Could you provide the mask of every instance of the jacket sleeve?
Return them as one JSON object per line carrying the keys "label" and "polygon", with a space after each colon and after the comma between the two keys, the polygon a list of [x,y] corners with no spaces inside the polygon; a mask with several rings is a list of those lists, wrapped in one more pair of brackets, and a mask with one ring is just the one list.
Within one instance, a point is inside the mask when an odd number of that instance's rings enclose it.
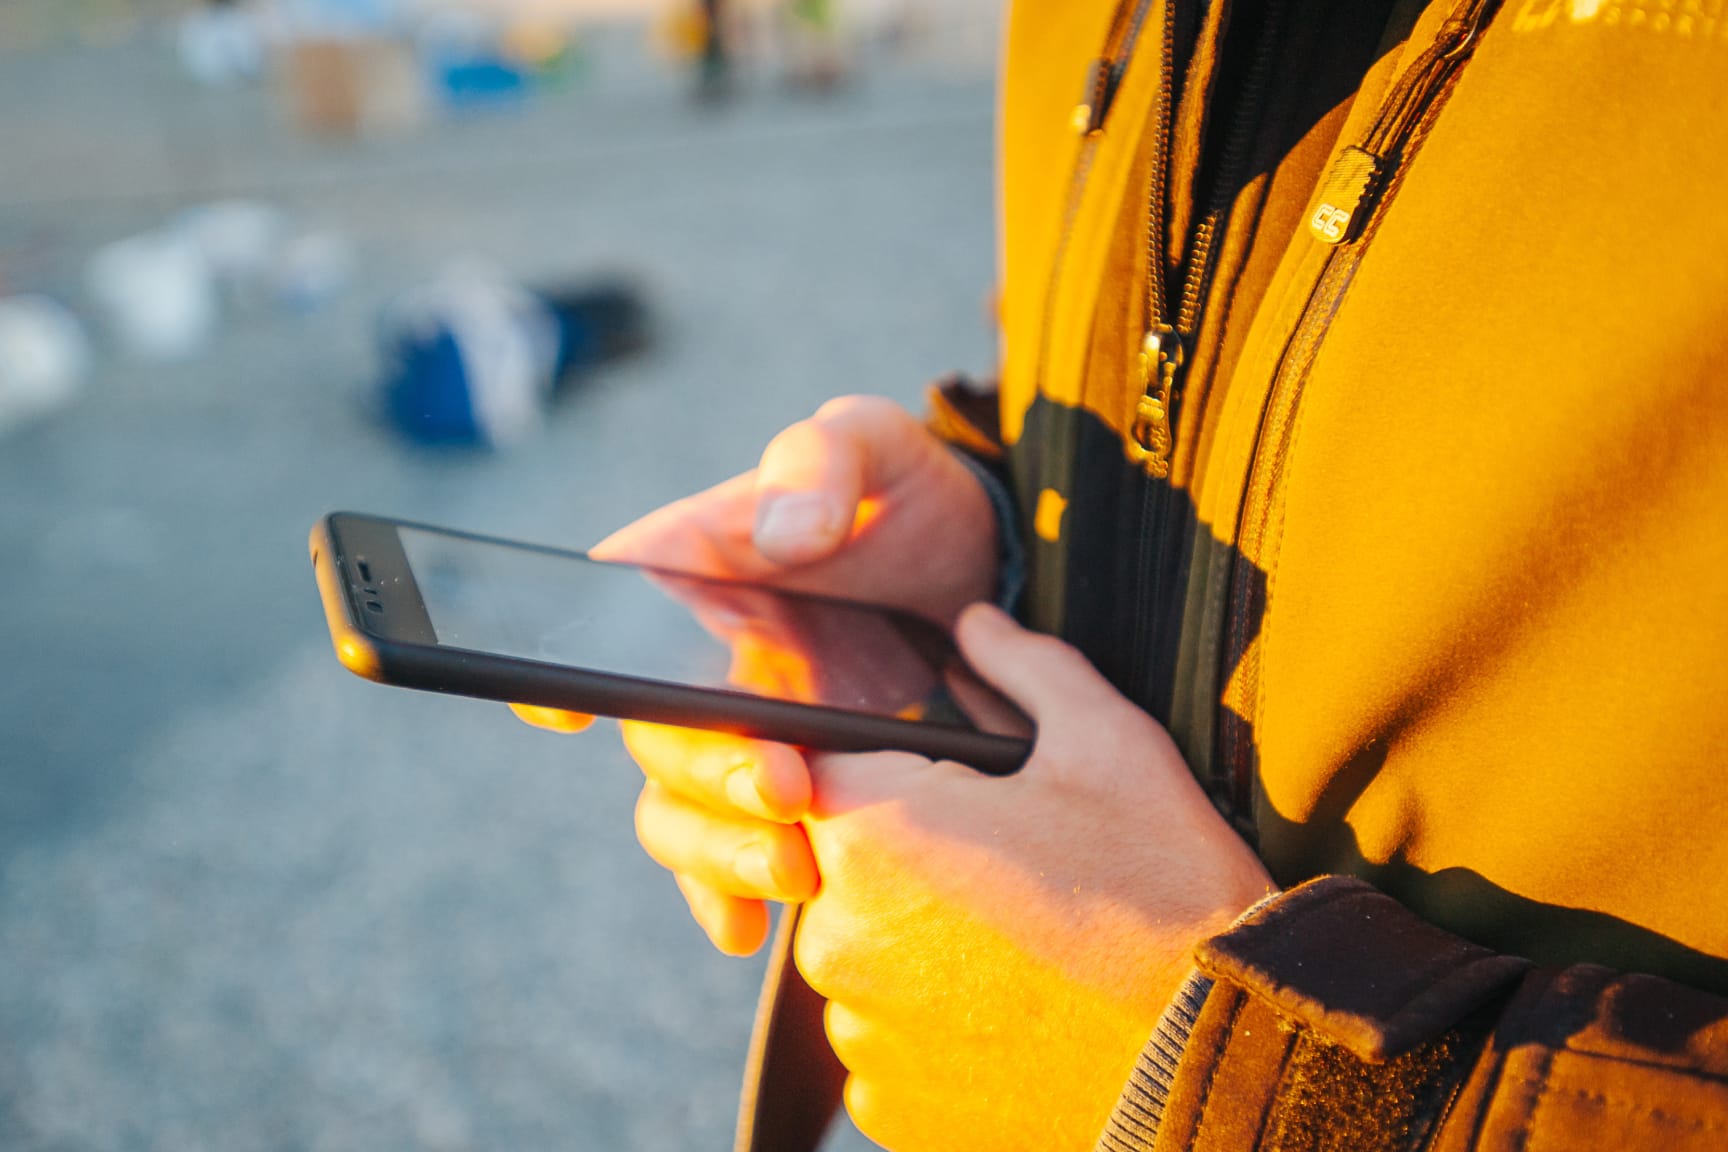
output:
{"label": "jacket sleeve", "polygon": [[926,389],[925,424],[935,435],[966,455],[990,467],[998,468],[1002,465],[1005,452],[1000,430],[998,389],[993,381],[979,381],[962,374],[956,373],[934,380]]}
{"label": "jacket sleeve", "polygon": [[1261,907],[1196,952],[1200,974],[1176,1004],[1187,1039],[1172,1053],[1168,1035],[1148,1048],[1098,1147],[1113,1150],[1351,1150],[1355,1152],[1519,1152],[1588,1148],[1687,1151],[1728,1148],[1728,1000],[1652,976],[1618,973],[1592,964],[1550,969],[1489,951],[1436,928],[1361,881],[1331,876],[1296,888]]}

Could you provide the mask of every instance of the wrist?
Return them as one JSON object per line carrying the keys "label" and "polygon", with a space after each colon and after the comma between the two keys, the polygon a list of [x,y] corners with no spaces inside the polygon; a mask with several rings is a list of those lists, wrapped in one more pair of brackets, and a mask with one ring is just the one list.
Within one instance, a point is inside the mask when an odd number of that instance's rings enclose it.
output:
{"label": "wrist", "polygon": [[1026,581],[1027,553],[1017,531],[1017,509],[1010,487],[995,468],[959,447],[950,446],[953,456],[967,469],[979,486],[989,506],[989,513],[993,526],[993,575],[989,600],[1011,614],[1015,613]]}

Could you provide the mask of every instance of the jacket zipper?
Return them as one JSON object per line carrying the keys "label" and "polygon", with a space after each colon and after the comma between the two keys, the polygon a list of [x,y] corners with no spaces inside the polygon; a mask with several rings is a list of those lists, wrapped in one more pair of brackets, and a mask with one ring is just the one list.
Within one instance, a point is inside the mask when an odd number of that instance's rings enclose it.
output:
{"label": "jacket zipper", "polygon": [[1399,167],[1418,121],[1440,91],[1447,87],[1474,46],[1490,4],[1485,0],[1467,0],[1442,26],[1433,41],[1394,86],[1361,143],[1345,147],[1335,159],[1321,185],[1318,205],[1308,221],[1310,233],[1319,241],[1335,247],[1358,239],[1390,176]]}
{"label": "jacket zipper", "polygon": [[[1499,0],[1464,0],[1437,32],[1435,39],[1397,81],[1360,144],[1342,148],[1322,182],[1318,206],[1307,222],[1312,237],[1331,248],[1277,365],[1257,433],[1238,533],[1226,629],[1227,652],[1239,662],[1260,626],[1265,585],[1274,562],[1264,547],[1275,509],[1274,493],[1281,486],[1296,410],[1325,333],[1368,244],[1355,242],[1371,235],[1384,214],[1385,202],[1444,105]],[[1239,813],[1252,811],[1254,758],[1245,725],[1219,725],[1220,752],[1230,773],[1232,798]],[[1253,711],[1260,691],[1256,670],[1249,668],[1242,698]],[[1256,579],[1249,553],[1260,556],[1267,569],[1264,580]]]}
{"label": "jacket zipper", "polygon": [[[1273,0],[1266,6],[1205,205],[1188,238],[1182,292],[1172,314],[1168,293],[1165,215],[1168,193],[1175,37],[1173,1],[1163,8],[1159,104],[1154,129],[1158,133],[1147,203],[1148,274],[1143,312],[1144,334],[1136,363],[1141,389],[1127,443],[1130,456],[1155,480],[1170,480],[1181,386],[1187,350],[1197,332],[1215,261],[1217,241],[1226,224],[1269,80],[1283,11],[1283,0]],[[1141,503],[1134,603],[1137,607],[1131,665],[1130,697],[1149,705],[1158,703],[1166,676],[1156,676],[1156,656],[1167,611],[1165,577],[1170,558],[1170,486],[1147,483]]]}
{"label": "jacket zipper", "polygon": [[1072,114],[1071,126],[1083,137],[1092,137],[1102,131],[1121,79],[1138,38],[1152,0],[1118,0],[1102,54],[1088,65],[1081,97]]}

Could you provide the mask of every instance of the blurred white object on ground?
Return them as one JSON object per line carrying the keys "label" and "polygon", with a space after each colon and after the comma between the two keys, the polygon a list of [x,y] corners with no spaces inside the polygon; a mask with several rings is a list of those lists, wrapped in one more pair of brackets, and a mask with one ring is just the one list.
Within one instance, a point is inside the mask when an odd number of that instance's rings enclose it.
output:
{"label": "blurred white object on ground", "polygon": [[265,55],[265,33],[257,14],[242,5],[194,9],[182,17],[178,32],[178,46],[182,67],[197,81],[213,87],[254,81],[262,75]]}
{"label": "blurred white object on ground", "polygon": [[194,247],[203,257],[211,273],[228,287],[241,287],[265,279],[278,262],[288,240],[289,220],[280,209],[263,201],[237,199],[214,202],[191,208],[180,214],[171,225],[173,231]]}
{"label": "blurred white object on ground", "polygon": [[339,232],[314,231],[293,237],[278,251],[273,270],[273,284],[276,301],[292,312],[314,312],[341,294],[353,279],[357,265],[353,244]]}
{"label": "blurred white object on ground", "polygon": [[216,325],[218,306],[213,274],[209,262],[197,244],[170,228],[121,240],[98,250],[90,260],[86,279],[90,293],[105,314],[115,336],[124,348],[141,358],[162,360],[181,359],[198,351],[210,341]]}
{"label": "blurred white object on ground", "polygon": [[67,308],[50,298],[34,294],[0,298],[0,433],[69,404],[81,391],[90,366],[90,346],[82,324]]}

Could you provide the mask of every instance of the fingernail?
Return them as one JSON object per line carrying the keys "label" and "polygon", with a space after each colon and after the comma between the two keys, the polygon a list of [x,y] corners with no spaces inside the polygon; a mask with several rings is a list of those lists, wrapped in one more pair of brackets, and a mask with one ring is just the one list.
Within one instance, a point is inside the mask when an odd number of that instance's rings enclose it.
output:
{"label": "fingernail", "polygon": [[753,763],[746,763],[731,770],[725,780],[725,790],[728,797],[739,809],[767,819],[776,819],[775,814],[766,801],[756,783]]}
{"label": "fingernail", "polygon": [[735,874],[748,887],[766,897],[771,897],[778,893],[780,887],[771,870],[767,852],[764,846],[758,843],[745,845],[738,852],[734,861]]}
{"label": "fingernail", "polygon": [[755,534],[757,541],[785,544],[824,539],[832,535],[839,527],[840,513],[833,499],[821,492],[782,494],[768,498],[759,510]]}

